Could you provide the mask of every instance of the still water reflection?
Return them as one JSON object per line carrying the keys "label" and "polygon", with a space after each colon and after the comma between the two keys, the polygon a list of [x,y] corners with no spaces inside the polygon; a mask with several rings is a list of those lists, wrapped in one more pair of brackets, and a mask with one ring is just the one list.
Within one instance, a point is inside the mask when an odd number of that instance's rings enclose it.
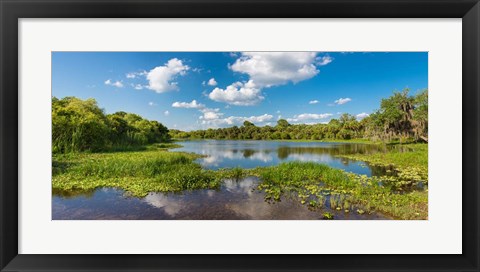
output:
{"label": "still water reflection", "polygon": [[[104,188],[89,192],[76,193],[54,192],[52,210],[52,219],[56,220],[95,219],[131,219],[135,220],[144,219],[158,220],[179,219],[291,219],[322,219],[322,212],[330,212],[334,214],[336,219],[387,219],[381,214],[365,214],[361,215],[354,212],[346,213],[333,210],[327,205],[320,210],[312,211],[297,201],[283,197],[281,202],[269,203],[264,201],[264,193],[253,190],[260,181],[252,176],[238,181],[226,180],[219,190],[200,190],[184,192],[180,194],[151,193],[143,198],[132,197],[120,190],[109,188]],[[285,161],[309,161],[326,164],[330,166],[359,174],[370,175],[383,174],[383,169],[372,167],[360,162],[339,158],[334,156],[341,154],[385,152],[386,146],[358,144],[306,142],[256,141],[232,141],[201,140],[182,142],[183,147],[171,151],[192,152],[206,156],[197,160],[206,169],[216,169],[230,167],[250,168],[275,165]]]}
{"label": "still water reflection", "polygon": [[364,163],[347,159],[335,157],[335,155],[346,154],[365,154],[379,152],[384,152],[387,147],[383,146],[362,144],[344,143],[310,142],[260,141],[241,141],[219,140],[200,140],[196,141],[187,141],[181,142],[182,148],[172,150],[177,151],[190,152],[207,156],[197,160],[204,168],[213,169],[238,167],[245,168],[252,168],[276,165],[282,162],[291,161],[315,162],[326,164],[332,167],[341,169],[359,174],[363,174],[369,176],[374,175],[382,169],[371,167]]}
{"label": "still water reflection", "polygon": [[[53,196],[53,220],[93,220],[98,219],[107,220],[111,219],[152,220],[167,220],[171,219],[190,220],[218,220],[255,219],[264,220],[271,219],[282,220],[286,219],[295,220],[317,220],[322,218],[321,211],[311,211],[297,201],[285,198],[279,202],[271,203],[265,202],[263,193],[251,189],[259,182],[256,178],[250,177],[240,181],[226,180],[220,190],[199,190],[176,194],[151,193],[144,198],[130,197],[121,190],[109,188],[98,189],[88,194],[64,196],[57,195]],[[366,214],[360,215],[354,212],[348,213],[339,212],[327,206],[322,209],[322,212],[328,211],[334,214],[336,219],[386,219],[382,216],[375,214]]]}

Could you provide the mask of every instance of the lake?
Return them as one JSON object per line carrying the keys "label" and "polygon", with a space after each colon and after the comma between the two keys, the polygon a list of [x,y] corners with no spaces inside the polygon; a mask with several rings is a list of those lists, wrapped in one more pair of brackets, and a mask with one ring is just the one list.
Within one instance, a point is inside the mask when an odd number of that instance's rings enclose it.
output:
{"label": "lake", "polygon": [[269,166],[276,165],[282,162],[291,161],[314,162],[321,163],[350,172],[369,176],[382,169],[378,168],[370,167],[364,163],[347,159],[335,157],[336,155],[345,154],[365,154],[377,152],[385,152],[387,147],[383,146],[367,144],[347,143],[315,142],[271,141],[261,141],[249,140],[245,141],[233,140],[198,140],[180,142],[183,147],[171,150],[200,154],[207,156],[197,160],[204,168],[209,169],[231,168],[235,167],[250,168]]}
{"label": "lake", "polygon": [[[112,188],[102,188],[94,191],[73,193],[54,192],[52,204],[52,219],[61,220],[84,219],[88,220],[99,219],[134,219],[138,220],[203,219],[279,219],[309,219],[316,220],[322,218],[322,212],[329,212],[335,215],[335,219],[389,219],[380,214],[358,214],[354,212],[347,213],[333,209],[327,205],[320,211],[313,211],[291,198],[283,197],[280,202],[269,203],[264,201],[264,194],[254,189],[260,180],[254,177],[248,177],[241,180],[226,180],[219,190],[200,190],[185,192],[179,194],[167,193],[151,193],[144,198],[133,197],[120,190]],[[286,161],[308,161],[321,163],[350,172],[369,176],[384,174],[384,169],[370,166],[366,163],[335,157],[342,154],[385,152],[388,146],[349,143],[307,142],[281,141],[259,141],[198,140],[179,142],[183,147],[171,150],[173,152],[190,152],[205,155],[196,161],[206,169],[214,169],[238,167],[247,168],[276,165]]]}

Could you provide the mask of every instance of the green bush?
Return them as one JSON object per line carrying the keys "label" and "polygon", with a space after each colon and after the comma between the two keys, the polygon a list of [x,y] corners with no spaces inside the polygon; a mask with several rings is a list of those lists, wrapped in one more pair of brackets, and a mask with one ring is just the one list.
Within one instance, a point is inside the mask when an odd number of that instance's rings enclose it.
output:
{"label": "green bush", "polygon": [[82,100],[74,97],[66,97],[62,99],[58,99],[54,97],[52,100],[52,149],[54,153],[86,152],[84,151],[95,152],[128,147],[144,145],[160,142],[164,142],[170,140],[167,128],[159,122],[147,120],[138,115],[124,112],[118,112],[106,115],[102,109],[98,107],[97,102],[93,99]]}

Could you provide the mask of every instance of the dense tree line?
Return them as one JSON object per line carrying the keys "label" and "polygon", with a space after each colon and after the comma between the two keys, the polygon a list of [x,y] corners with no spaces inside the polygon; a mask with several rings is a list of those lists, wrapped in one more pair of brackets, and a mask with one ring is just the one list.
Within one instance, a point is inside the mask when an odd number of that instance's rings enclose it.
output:
{"label": "dense tree line", "polygon": [[278,120],[276,126],[267,126],[259,127],[248,121],[244,121],[243,126],[235,127],[190,131],[170,130],[170,137],[181,139],[191,138],[196,139],[243,139],[266,140],[295,140],[364,139],[388,141],[398,140],[403,141],[428,141],[428,90],[424,90],[413,96],[409,95],[409,89],[398,92],[394,92],[392,96],[381,100],[380,109],[369,116],[359,121],[355,116],[346,113],[341,115],[338,119],[331,119],[328,124],[316,124],[312,125],[298,124],[290,124],[284,119]]}
{"label": "dense tree line", "polygon": [[331,119],[328,124],[290,124],[284,119],[278,120],[276,126],[265,126],[259,127],[248,121],[244,122],[242,126],[223,128],[191,131],[169,130],[159,122],[147,120],[136,114],[123,112],[118,112],[111,114],[105,114],[94,99],[83,100],[73,97],[66,97],[62,99],[52,98],[52,145],[53,152],[60,153],[106,150],[119,147],[139,146],[159,142],[164,142],[174,138],[184,139],[188,138],[199,139],[243,139],[266,140],[299,140],[364,139],[389,141],[396,140],[405,141],[410,140],[419,141],[428,141],[428,90],[424,90],[416,95],[410,95],[408,89],[398,92],[394,92],[392,96],[381,100],[380,108],[369,116],[359,121],[353,115],[345,113],[337,119]]}
{"label": "dense tree line", "polygon": [[168,141],[170,138],[167,128],[159,122],[147,120],[136,114],[123,112],[118,112],[111,114],[105,114],[94,99],[83,100],[73,97],[67,97],[60,99],[52,97],[52,150],[56,153],[60,153],[107,150],[113,148],[134,146],[138,146],[152,143]]}

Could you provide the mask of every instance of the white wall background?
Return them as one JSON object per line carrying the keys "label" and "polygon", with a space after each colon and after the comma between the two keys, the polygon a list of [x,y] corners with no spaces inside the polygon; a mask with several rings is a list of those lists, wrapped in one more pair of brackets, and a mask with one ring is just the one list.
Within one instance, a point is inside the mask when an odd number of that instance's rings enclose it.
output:
{"label": "white wall background", "polygon": [[[326,253],[414,253],[461,253],[461,216],[462,114],[461,19],[276,19],[272,20],[250,19],[187,19],[24,19],[19,21],[19,58],[20,173],[19,194],[19,254],[59,253]],[[309,51],[429,51],[429,180],[429,221],[51,221],[51,51],[241,51],[245,50],[284,51],[288,50]],[[449,130],[443,130],[442,124],[448,124]]]}

